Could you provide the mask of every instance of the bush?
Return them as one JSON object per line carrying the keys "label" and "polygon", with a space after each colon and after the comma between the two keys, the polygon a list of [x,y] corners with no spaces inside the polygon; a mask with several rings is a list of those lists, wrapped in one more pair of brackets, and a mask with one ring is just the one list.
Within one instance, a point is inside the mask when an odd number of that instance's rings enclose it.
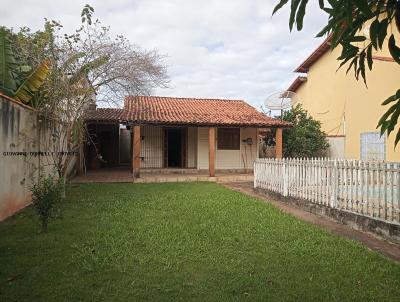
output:
{"label": "bush", "polygon": [[63,183],[62,179],[58,179],[53,176],[49,175],[40,179],[38,183],[33,186],[31,190],[32,196],[32,202],[36,212],[39,217],[39,221],[41,222],[42,232],[47,233],[48,224],[50,219],[56,218],[60,208],[61,195],[63,188]]}
{"label": "bush", "polygon": [[326,156],[329,147],[329,143],[326,138],[326,134],[321,129],[321,123],[310,116],[306,110],[302,108],[300,104],[298,104],[290,110],[283,113],[282,118],[285,121],[291,122],[293,124],[293,128],[284,130],[283,137],[283,151],[285,157],[307,157],[305,158]]}

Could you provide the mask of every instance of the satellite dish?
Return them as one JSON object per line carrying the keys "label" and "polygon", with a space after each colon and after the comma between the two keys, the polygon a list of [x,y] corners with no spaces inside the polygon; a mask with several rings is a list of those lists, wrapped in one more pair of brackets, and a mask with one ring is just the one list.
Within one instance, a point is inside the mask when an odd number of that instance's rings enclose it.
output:
{"label": "satellite dish", "polygon": [[271,110],[283,110],[288,109],[295,105],[299,100],[299,98],[297,94],[293,92],[289,91],[279,91],[281,92],[276,92],[267,97],[264,103],[267,108]]}

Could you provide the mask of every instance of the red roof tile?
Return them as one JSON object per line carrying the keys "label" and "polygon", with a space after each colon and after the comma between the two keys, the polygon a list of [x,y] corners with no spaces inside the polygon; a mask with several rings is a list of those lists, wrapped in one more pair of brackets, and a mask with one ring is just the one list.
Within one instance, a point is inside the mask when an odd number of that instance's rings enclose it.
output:
{"label": "red roof tile", "polygon": [[124,104],[124,109],[110,109],[100,108],[88,114],[86,120],[115,121],[133,123],[175,125],[221,126],[264,127],[290,127],[290,124],[267,116],[245,102],[241,100],[206,99],[188,98],[160,97],[150,96],[126,96]]}

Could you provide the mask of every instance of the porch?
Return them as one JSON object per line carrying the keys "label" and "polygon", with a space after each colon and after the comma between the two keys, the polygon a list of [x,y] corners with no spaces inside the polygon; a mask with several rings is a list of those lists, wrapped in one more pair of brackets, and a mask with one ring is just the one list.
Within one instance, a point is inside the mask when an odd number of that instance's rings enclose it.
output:
{"label": "porch", "polygon": [[[255,127],[197,127],[181,125],[130,125],[115,123],[96,123],[88,125],[88,131],[91,136],[85,152],[87,173],[100,180],[108,181],[107,174],[110,174],[110,181],[117,180],[130,182],[132,177],[139,183],[141,178],[146,177],[145,182],[156,178],[155,182],[162,178],[173,179],[176,175],[195,180],[199,178],[224,176],[234,174],[244,174],[252,173],[254,161],[259,157],[259,129]],[[277,128],[276,133],[276,158],[282,158],[282,128]],[[157,173],[158,177],[154,178]]]}
{"label": "porch", "polygon": [[221,183],[234,182],[253,182],[253,174],[244,171],[236,170],[217,171],[217,175],[214,177],[210,177],[208,171],[204,170],[190,169],[142,169],[140,178],[134,178],[130,169],[126,167],[117,167],[113,168],[105,168],[87,171],[87,173],[82,175],[77,176],[71,180],[71,183],[155,183],[178,182],[217,182]]}

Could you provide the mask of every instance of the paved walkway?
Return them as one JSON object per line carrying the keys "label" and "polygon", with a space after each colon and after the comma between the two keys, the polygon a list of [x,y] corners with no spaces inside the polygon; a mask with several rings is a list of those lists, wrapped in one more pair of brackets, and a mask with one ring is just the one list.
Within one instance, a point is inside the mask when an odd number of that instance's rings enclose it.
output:
{"label": "paved walkway", "polygon": [[400,262],[400,245],[391,243],[367,233],[362,232],[355,230],[348,226],[335,221],[323,216],[316,215],[289,204],[258,194],[253,191],[253,183],[249,182],[244,182],[240,183],[225,183],[224,185],[229,188],[257,198],[265,202],[271,203],[276,207],[304,221],[311,223],[331,232],[336,235],[352,239],[358,241],[368,248],[378,252],[396,261]]}
{"label": "paved walkway", "polygon": [[247,173],[230,173],[226,172],[220,173],[216,173],[216,177],[211,177],[205,172],[187,171],[191,173],[178,173],[180,170],[175,171],[171,170],[161,171],[163,170],[152,172],[149,171],[141,173],[141,178],[134,179],[130,170],[126,167],[119,167],[115,168],[106,168],[95,170],[90,170],[84,175],[77,176],[72,179],[70,183],[154,183],[177,182],[194,182],[198,181],[207,182],[219,182],[223,183],[228,182],[253,182],[253,174]]}

